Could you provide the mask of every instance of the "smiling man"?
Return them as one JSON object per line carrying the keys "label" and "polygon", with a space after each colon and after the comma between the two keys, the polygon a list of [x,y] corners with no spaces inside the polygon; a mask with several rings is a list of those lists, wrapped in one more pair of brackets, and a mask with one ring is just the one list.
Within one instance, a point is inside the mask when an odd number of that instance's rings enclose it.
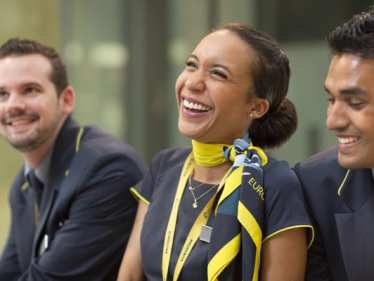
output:
{"label": "smiling man", "polygon": [[10,192],[11,224],[8,240],[0,260],[0,280],[8,281],[65,280],[115,280],[121,258],[134,218],[136,203],[129,193],[129,188],[134,185],[142,178],[143,164],[128,145],[92,127],[79,126],[71,117],[75,102],[74,89],[69,85],[64,64],[54,49],[31,40],[10,39],[0,47],[0,134],[23,156],[24,164],[15,179]]}
{"label": "smiling man", "polygon": [[339,281],[374,280],[374,218],[374,183],[373,179],[374,159],[374,10],[357,15],[331,32],[329,36],[329,44],[333,54],[325,83],[325,89],[328,97],[327,116],[326,124],[328,129],[336,134],[338,145],[324,152],[319,153],[304,163],[295,166],[295,170],[301,180],[308,205],[316,226],[316,240],[309,252],[307,275],[306,280],[332,280]]}

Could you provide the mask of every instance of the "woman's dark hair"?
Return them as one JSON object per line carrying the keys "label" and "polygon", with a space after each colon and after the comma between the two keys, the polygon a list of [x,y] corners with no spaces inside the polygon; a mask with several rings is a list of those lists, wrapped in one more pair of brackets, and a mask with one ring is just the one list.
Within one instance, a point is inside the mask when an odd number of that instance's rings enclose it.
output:
{"label": "woman's dark hair", "polygon": [[344,23],[336,27],[328,36],[328,42],[331,50],[333,54],[337,54],[348,53],[353,54],[359,56],[363,58],[372,59],[374,58],[374,12],[373,7],[367,12],[363,12],[359,14],[354,15],[351,19]]}
{"label": "woman's dark hair", "polygon": [[218,30],[227,30],[232,32],[244,41],[256,54],[256,60],[250,64],[254,88],[249,92],[260,98],[263,98],[269,101],[269,111],[262,117],[253,121],[249,130],[249,135],[254,145],[271,148],[279,146],[289,139],[291,135],[295,132],[297,125],[297,117],[296,110],[292,102],[286,98],[290,76],[290,70],[288,58],[275,40],[268,35],[240,23],[231,23],[219,28]]}

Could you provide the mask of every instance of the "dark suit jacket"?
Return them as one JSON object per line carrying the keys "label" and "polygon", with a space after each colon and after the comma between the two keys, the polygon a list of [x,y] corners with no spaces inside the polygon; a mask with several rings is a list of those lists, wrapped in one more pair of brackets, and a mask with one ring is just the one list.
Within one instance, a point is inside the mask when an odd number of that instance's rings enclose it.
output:
{"label": "dark suit jacket", "polygon": [[306,280],[364,281],[374,280],[374,184],[371,169],[356,169],[348,170],[341,167],[337,161],[337,148],[335,147],[312,157],[304,163],[296,165],[295,170],[301,181],[305,197],[311,214],[315,221],[316,229],[316,240],[309,252]]}
{"label": "dark suit jacket", "polygon": [[122,255],[133,221],[136,210],[136,201],[130,196],[129,188],[135,185],[142,177],[144,169],[142,163],[129,146],[92,127],[85,127],[80,141],[78,143],[80,127],[69,118],[65,123],[56,140],[51,160],[48,180],[43,192],[43,197],[39,219],[35,216],[32,190],[25,183],[23,168],[19,173],[14,182],[10,193],[11,227],[7,243],[0,261],[0,281],[23,280],[70,280],[115,280]]}

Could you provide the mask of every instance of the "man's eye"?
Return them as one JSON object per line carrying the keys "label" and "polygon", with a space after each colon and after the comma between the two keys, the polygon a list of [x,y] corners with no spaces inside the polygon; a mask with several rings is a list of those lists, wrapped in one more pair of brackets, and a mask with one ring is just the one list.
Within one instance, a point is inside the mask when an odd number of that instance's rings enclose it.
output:
{"label": "man's eye", "polygon": [[196,63],[193,61],[187,60],[185,64],[185,67],[189,69],[197,69],[197,63]]}
{"label": "man's eye", "polygon": [[27,87],[27,89],[26,87],[24,91],[25,93],[26,94],[34,94],[39,92],[39,90],[35,87]]}
{"label": "man's eye", "polygon": [[359,109],[363,107],[364,105],[365,107],[366,102],[362,100],[354,99],[352,99],[348,101],[348,104],[352,107],[356,109]]}
{"label": "man's eye", "polygon": [[329,104],[333,104],[335,100],[333,97],[329,97],[328,96],[327,101]]}
{"label": "man's eye", "polygon": [[9,96],[9,93],[5,91],[0,91],[0,99],[4,99]]}

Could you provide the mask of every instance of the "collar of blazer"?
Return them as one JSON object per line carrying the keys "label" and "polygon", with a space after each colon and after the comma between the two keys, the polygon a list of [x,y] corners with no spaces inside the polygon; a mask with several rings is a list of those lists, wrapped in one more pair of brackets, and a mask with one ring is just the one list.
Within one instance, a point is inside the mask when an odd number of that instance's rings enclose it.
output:
{"label": "collar of blazer", "polygon": [[51,158],[50,171],[48,179],[48,185],[56,188],[68,172],[68,169],[77,149],[77,142],[79,146],[80,141],[76,140],[81,138],[80,133],[80,126],[73,120],[69,117],[65,122],[59,133],[57,137],[54,145],[54,149]]}
{"label": "collar of blazer", "polygon": [[337,194],[346,204],[352,211],[358,210],[368,199],[370,195],[374,192],[373,187],[373,178],[370,169],[349,169],[344,171],[341,181],[337,188]]}
{"label": "collar of blazer", "polygon": [[341,174],[342,180],[338,190],[338,196],[351,211],[339,212],[334,213],[340,248],[348,280],[371,280],[374,275],[374,268],[371,263],[374,259],[374,228],[372,223],[374,216],[374,185],[372,175],[370,169],[353,169]]}
{"label": "collar of blazer", "polygon": [[[73,158],[79,146],[83,131],[79,125],[69,117],[65,122],[57,137],[52,155],[49,171],[50,171],[47,183],[46,194],[46,198],[42,205],[43,211],[40,216],[40,220],[38,224],[34,240],[33,256],[37,256],[44,252],[44,251],[48,246],[41,247],[41,245],[48,244],[48,235],[44,234],[46,224],[53,205],[53,203],[59,191],[61,185],[64,179],[68,174],[69,170],[68,169]],[[44,240],[47,239],[47,242]]]}

